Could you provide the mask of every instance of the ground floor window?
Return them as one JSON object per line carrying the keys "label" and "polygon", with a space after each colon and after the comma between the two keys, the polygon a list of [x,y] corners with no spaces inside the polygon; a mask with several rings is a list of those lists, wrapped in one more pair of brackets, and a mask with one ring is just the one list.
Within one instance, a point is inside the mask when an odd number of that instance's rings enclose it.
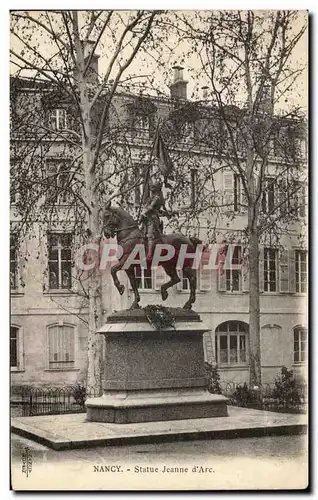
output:
{"label": "ground floor window", "polygon": [[248,327],[245,323],[234,321],[230,321],[223,323],[217,327],[215,340],[216,344],[216,363],[222,365],[228,365],[243,364],[247,362],[247,339]]}
{"label": "ground floor window", "polygon": [[307,252],[302,250],[296,250],[295,253],[295,260],[296,282],[296,292],[301,293],[305,293],[307,289]]}
{"label": "ground floor window", "polygon": [[75,330],[73,326],[69,325],[62,325],[53,325],[48,328],[48,337],[49,359],[49,369],[62,369],[73,368],[75,365]]}
{"label": "ground floor window", "polygon": [[143,268],[141,266],[137,266],[136,269],[136,278],[140,280],[139,288],[142,289],[152,289],[153,285],[152,270]]}
{"label": "ground floor window", "polygon": [[307,329],[303,327],[294,327],[294,363],[298,363],[305,362],[307,358],[306,352],[307,350]]}
{"label": "ground floor window", "polygon": [[235,246],[234,249],[231,261],[230,269],[226,269],[226,290],[232,292],[237,292],[242,291],[242,272],[240,267],[242,262],[242,250],[240,246]]}
{"label": "ground floor window", "polygon": [[10,368],[18,368],[19,362],[19,350],[18,346],[19,328],[11,325],[10,330]]}

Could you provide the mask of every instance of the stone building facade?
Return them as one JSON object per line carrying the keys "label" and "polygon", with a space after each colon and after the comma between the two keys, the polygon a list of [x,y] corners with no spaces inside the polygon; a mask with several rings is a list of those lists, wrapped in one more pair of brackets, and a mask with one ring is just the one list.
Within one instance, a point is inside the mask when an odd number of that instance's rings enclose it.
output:
{"label": "stone building facade", "polygon": [[[52,233],[38,222],[34,223],[35,238],[23,243],[17,250],[12,233],[10,251],[11,297],[10,360],[12,385],[66,385],[85,380],[87,340],[87,304],[74,293],[74,285],[71,281],[72,239],[61,231]],[[306,294],[307,286],[307,252],[298,240],[299,226],[295,225],[293,235],[282,236],[282,249],[262,247],[260,262],[261,290],[261,349],[262,375],[264,383],[272,383],[283,365],[293,369],[300,378],[306,378],[307,340]],[[248,296],[249,290],[247,276],[241,271],[228,270],[221,277],[215,269],[208,271],[199,271],[196,310],[210,330],[205,336],[204,342],[206,360],[213,365],[217,365],[223,382],[241,383],[249,380],[248,338],[249,334]],[[171,89],[171,99],[138,98],[126,92],[119,93],[114,99],[113,108],[122,120],[132,120],[130,137],[132,158],[138,168],[138,176],[148,162],[140,163],[140,151],[144,151],[144,158],[148,158],[158,118],[162,120],[175,108],[176,100],[186,106],[186,83],[183,79],[182,72],[178,67]],[[191,144],[193,129],[190,121],[187,138],[178,149],[179,162],[185,155],[189,160],[185,167],[188,173],[188,204],[195,195],[199,165],[203,166],[212,160],[207,147],[195,147]],[[230,201],[228,209],[233,215],[229,229],[240,235],[246,224],[247,213],[235,206],[240,193],[236,180],[228,169],[220,169],[213,178],[220,191]],[[159,287],[166,279],[160,270],[141,272],[141,306],[161,303]],[[103,297],[106,311],[128,308],[132,301],[132,295],[124,272],[118,273],[127,290],[121,298],[111,282],[109,273],[105,272],[103,278],[106,292]],[[209,242],[210,214],[200,214],[199,226],[196,218],[186,226],[186,231],[199,237],[205,243]],[[187,282],[183,281],[169,290],[168,306],[182,306],[186,300]],[[58,103],[50,111],[50,123],[52,127],[64,128],[69,117],[66,107]],[[216,241],[220,243],[229,231],[228,216],[223,214],[217,220]],[[132,204],[140,203],[141,192],[133,188],[131,195]],[[238,260],[243,249],[238,242],[235,252]],[[12,224],[16,221],[13,198],[11,210]],[[271,162],[274,173],[277,161],[273,152]],[[21,87],[28,93],[28,83],[24,82]],[[306,210],[302,209],[301,216],[305,222]],[[34,92],[42,96],[43,88]],[[265,203],[271,203],[269,194]],[[169,232],[169,223],[164,222]],[[29,256],[25,260],[26,249]]]}

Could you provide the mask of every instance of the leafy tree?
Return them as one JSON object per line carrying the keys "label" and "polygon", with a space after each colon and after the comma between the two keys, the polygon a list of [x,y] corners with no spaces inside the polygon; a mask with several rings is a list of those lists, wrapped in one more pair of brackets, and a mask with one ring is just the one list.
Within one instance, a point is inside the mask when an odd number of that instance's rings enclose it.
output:
{"label": "leafy tree", "polygon": [[[306,139],[305,112],[293,99],[302,88],[297,88],[306,68],[306,59],[295,55],[295,50],[306,33],[306,15],[299,11],[200,11],[188,13],[176,13],[175,25],[180,37],[188,41],[190,48],[185,58],[197,61],[189,72],[198,83],[193,95],[198,96],[198,87],[204,83],[206,94],[187,121],[194,123],[197,143],[205,143],[210,149],[212,159],[208,166],[204,165],[208,177],[213,179],[219,170],[227,169],[234,174],[235,182],[239,183],[240,199],[228,199],[224,186],[222,194],[212,185],[208,197],[206,182],[201,182],[204,187],[201,206],[196,206],[201,213],[210,208],[218,217],[228,209],[229,226],[239,212],[247,212],[247,225],[241,230],[242,240],[246,242],[249,271],[250,386],[261,386],[259,263],[260,243],[282,244],[282,234],[292,238],[299,233],[299,227],[294,223],[305,213],[306,193],[304,182],[306,178],[304,151]],[[200,108],[205,110],[198,121],[195,116]]]}
{"label": "leafy tree", "polygon": [[[129,171],[131,154],[127,139],[127,123],[113,105],[116,93],[124,91],[127,84],[131,89],[136,82],[140,91],[153,80],[154,72],[145,53],[155,50],[161,39],[158,24],[161,15],[160,11],[65,11],[11,11],[11,64],[13,76],[11,84],[11,195],[14,206],[14,234],[21,239],[26,233],[41,241],[43,230],[49,221],[51,227],[62,227],[76,231],[82,239],[80,244],[99,241],[102,229],[101,225],[103,204],[125,190],[122,185],[117,186],[120,172]],[[99,336],[95,334],[103,319],[102,294],[102,279],[100,273],[95,272],[90,274],[80,291],[89,304],[88,337],[88,387],[101,387],[101,348]],[[59,123],[52,131],[50,120],[54,111],[60,114],[52,118]],[[99,56],[103,64],[101,75],[97,75],[97,62]],[[143,74],[130,70],[134,64],[143,69]],[[39,223],[39,234],[35,234],[35,222]],[[55,161],[50,162],[53,150]]]}

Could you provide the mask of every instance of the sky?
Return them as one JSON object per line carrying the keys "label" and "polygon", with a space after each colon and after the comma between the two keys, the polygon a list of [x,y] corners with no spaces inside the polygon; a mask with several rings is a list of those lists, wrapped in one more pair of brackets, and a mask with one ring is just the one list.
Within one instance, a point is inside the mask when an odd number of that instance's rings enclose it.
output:
{"label": "sky", "polygon": [[[168,34],[161,41],[162,33],[157,30],[154,34],[158,47],[149,50],[147,54],[138,54],[125,74],[133,79],[129,81],[129,89],[138,89],[138,82],[144,81],[149,93],[153,93],[154,87],[169,98],[169,86],[173,78],[173,65],[181,63],[184,68],[184,77],[188,82],[188,95],[190,99],[196,86],[200,88],[210,83],[203,77],[198,77],[197,71],[200,67],[200,60],[196,53],[189,54],[189,45],[186,40],[182,40],[177,43],[177,38],[168,27]],[[306,111],[307,107],[307,91],[308,79],[307,70],[304,70],[297,82],[297,88],[290,93],[287,100],[283,99],[279,102],[277,109],[285,109],[293,105],[298,105]],[[100,55],[99,62],[99,71],[101,75],[105,74],[109,61],[110,56],[114,49],[114,41],[109,35],[102,37],[103,47],[99,46],[96,52]],[[45,35],[36,30],[29,43],[34,44],[45,57],[50,57],[56,49]],[[297,45],[290,61],[295,67],[300,64],[306,64],[308,60],[307,39],[306,32]],[[11,34],[10,44],[12,49],[19,54],[23,49],[23,43]],[[307,13],[299,10],[297,22],[293,27],[293,32],[297,32],[304,21]],[[122,11],[117,13],[125,23],[132,12]],[[113,25],[116,41],[120,37],[121,30],[120,24]],[[42,11],[38,12],[32,11],[31,15],[38,18],[46,14]],[[168,21],[174,22],[174,13],[169,10]],[[122,56],[126,58],[129,51],[127,46]],[[202,98],[202,93],[200,89],[195,98]],[[31,76],[32,72],[24,70],[24,75]],[[20,20],[19,31],[25,28]],[[57,28],[62,30],[62,23],[57,23]],[[17,68],[11,64],[11,73]],[[55,15],[50,13],[51,21]],[[195,18],[193,14],[193,24],[195,25]],[[140,80],[142,74],[144,78]],[[188,16],[191,12],[187,11]],[[184,12],[180,11],[179,15]]]}

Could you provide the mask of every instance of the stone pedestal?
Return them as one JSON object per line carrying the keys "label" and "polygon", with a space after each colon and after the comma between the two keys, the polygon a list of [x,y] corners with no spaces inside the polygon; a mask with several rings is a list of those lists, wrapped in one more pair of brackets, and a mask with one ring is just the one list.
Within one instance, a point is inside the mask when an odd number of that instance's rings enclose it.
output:
{"label": "stone pedestal", "polygon": [[175,318],[175,328],[158,331],[148,322],[144,310],[122,311],[109,316],[106,324],[98,331],[106,337],[103,396],[86,400],[87,420],[92,421],[114,423],[126,423],[218,417],[227,415],[227,400],[224,396],[211,394],[206,389],[206,379],[204,365],[203,334],[207,329],[196,312],[170,308]]}

